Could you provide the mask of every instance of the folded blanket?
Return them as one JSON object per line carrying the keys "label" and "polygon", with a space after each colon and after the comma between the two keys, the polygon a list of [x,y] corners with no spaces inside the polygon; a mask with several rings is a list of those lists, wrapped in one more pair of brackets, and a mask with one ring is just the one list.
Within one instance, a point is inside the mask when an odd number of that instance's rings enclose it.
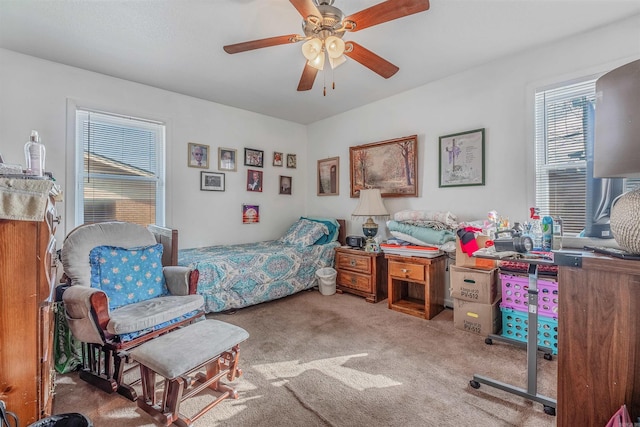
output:
{"label": "folded blanket", "polygon": [[449,241],[455,241],[455,235],[453,231],[447,230],[437,230],[427,227],[420,227],[391,220],[386,223],[391,232],[395,231],[414,237],[419,240],[428,244],[441,245]]}
{"label": "folded blanket", "polygon": [[408,222],[410,221],[417,225],[420,221],[427,222],[438,222],[446,225],[448,228],[453,229],[457,228],[458,224],[456,215],[450,212],[433,211],[423,210],[404,210],[395,213],[393,220],[400,222]]}

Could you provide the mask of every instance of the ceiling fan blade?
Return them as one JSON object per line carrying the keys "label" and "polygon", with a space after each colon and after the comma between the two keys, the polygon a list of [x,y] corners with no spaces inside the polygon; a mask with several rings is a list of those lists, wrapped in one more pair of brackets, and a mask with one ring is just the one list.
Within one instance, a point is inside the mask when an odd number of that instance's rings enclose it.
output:
{"label": "ceiling fan blade", "polygon": [[356,43],[351,41],[346,42],[347,47],[344,54],[350,58],[356,61],[383,77],[387,79],[394,75],[399,69],[399,68],[376,54]]}
{"label": "ceiling fan blade", "polygon": [[429,9],[429,0],[388,0],[358,12],[344,19],[357,23],[355,27],[352,31],[358,31],[376,25],[393,20],[417,13],[425,11]]}
{"label": "ceiling fan blade", "polygon": [[227,53],[232,54],[257,49],[274,46],[291,43],[298,43],[300,35],[292,34],[290,35],[286,35],[250,41],[229,45],[223,47]]}
{"label": "ceiling fan blade", "polygon": [[319,70],[305,63],[305,67],[302,74],[297,90],[298,91],[306,91],[312,89],[318,71]]}
{"label": "ceiling fan blade", "polygon": [[315,16],[322,19],[322,16],[315,4],[312,0],[289,0],[292,4],[304,19],[311,15]]}

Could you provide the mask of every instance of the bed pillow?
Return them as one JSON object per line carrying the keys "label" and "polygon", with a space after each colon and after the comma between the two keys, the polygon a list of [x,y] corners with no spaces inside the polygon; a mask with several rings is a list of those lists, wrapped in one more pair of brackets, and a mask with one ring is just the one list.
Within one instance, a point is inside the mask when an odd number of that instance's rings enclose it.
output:
{"label": "bed pillow", "polygon": [[300,219],[291,226],[280,240],[283,243],[302,247],[311,246],[323,236],[329,233],[327,226],[322,223],[305,219]]}
{"label": "bed pillow", "polygon": [[91,279],[91,287],[100,289],[107,294],[109,302],[109,309],[113,310],[126,305],[147,300],[168,294],[162,267],[162,259],[163,247],[160,243],[152,246],[136,248],[125,248],[110,246],[98,246],[90,251]]}
{"label": "bed pillow", "polygon": [[317,240],[314,244],[318,245],[333,242],[338,240],[339,230],[340,225],[336,220],[331,218],[313,217],[302,217],[299,219],[305,219],[321,223],[327,226],[328,230],[328,234],[324,235]]}

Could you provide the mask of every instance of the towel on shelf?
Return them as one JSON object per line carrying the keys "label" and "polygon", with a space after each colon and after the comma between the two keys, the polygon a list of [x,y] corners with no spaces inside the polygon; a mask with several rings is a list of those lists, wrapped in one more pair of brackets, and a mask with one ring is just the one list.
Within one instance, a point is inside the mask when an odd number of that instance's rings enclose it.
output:
{"label": "towel on shelf", "polygon": [[0,178],[0,219],[31,221],[42,221],[46,211],[49,196],[54,186],[53,180],[45,179],[11,178]]}

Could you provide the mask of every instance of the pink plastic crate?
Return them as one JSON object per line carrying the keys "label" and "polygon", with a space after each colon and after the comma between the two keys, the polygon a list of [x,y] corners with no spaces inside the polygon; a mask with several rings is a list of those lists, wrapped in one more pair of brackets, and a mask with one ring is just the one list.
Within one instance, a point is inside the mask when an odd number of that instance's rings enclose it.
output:
{"label": "pink plastic crate", "polygon": [[[502,305],[509,308],[519,311],[528,312],[528,297],[527,293],[529,285],[529,280],[528,276],[523,276],[504,274],[500,274],[502,290]],[[538,312],[540,315],[557,318],[558,314],[558,282],[551,279],[545,278],[544,279],[538,278],[537,284],[538,292]]]}

